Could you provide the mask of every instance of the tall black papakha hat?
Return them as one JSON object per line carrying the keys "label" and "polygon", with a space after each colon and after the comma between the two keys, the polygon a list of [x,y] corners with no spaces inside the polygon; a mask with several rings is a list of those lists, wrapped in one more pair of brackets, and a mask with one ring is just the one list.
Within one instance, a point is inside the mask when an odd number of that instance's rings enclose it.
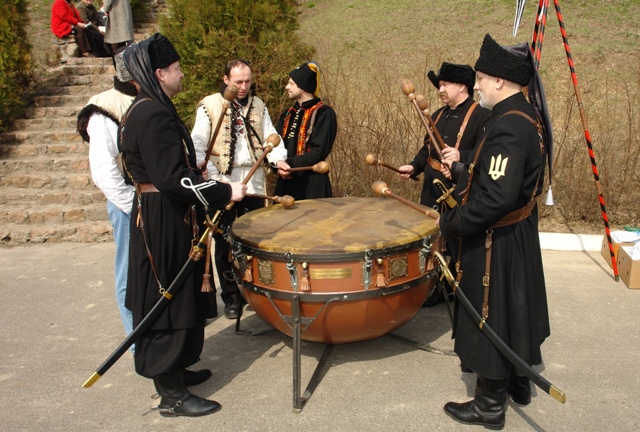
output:
{"label": "tall black papakha hat", "polygon": [[167,67],[173,63],[180,60],[181,57],[169,39],[162,35],[157,34],[158,37],[155,38],[149,46],[148,51],[151,65],[153,72],[157,69],[162,69]]}
{"label": "tall black papakha hat", "polygon": [[295,82],[298,87],[307,92],[313,94],[314,97],[317,96],[319,89],[319,70],[318,65],[314,62],[308,62],[301,65],[289,73],[290,78]]}
{"label": "tall black papakha hat", "polygon": [[440,87],[440,81],[463,84],[467,87],[469,95],[473,98],[473,89],[475,82],[475,71],[468,65],[448,63],[449,62],[443,62],[437,76],[433,71],[429,71],[427,75],[429,79],[438,90]]}
{"label": "tall black papakha hat", "polygon": [[533,66],[526,57],[522,57],[510,52],[500,45],[487,33],[481,47],[479,56],[474,66],[475,70],[525,86],[529,83],[534,70]]}

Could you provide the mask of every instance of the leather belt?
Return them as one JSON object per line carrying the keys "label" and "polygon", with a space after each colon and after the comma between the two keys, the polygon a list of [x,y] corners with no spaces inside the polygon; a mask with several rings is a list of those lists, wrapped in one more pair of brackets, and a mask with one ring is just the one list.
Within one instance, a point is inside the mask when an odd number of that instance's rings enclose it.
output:
{"label": "leather belt", "polygon": [[152,183],[139,183],[138,186],[139,193],[140,193],[160,192],[159,191]]}

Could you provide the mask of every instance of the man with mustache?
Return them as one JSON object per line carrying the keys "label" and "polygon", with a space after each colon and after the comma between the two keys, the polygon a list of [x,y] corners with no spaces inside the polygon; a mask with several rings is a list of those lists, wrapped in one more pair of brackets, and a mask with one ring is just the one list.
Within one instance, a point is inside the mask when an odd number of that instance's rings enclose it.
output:
{"label": "man with mustache", "polygon": [[[433,121],[445,144],[450,147],[456,148],[463,156],[473,148],[484,130],[484,125],[491,112],[477,104],[473,99],[473,89],[475,82],[475,71],[468,65],[443,62],[437,76],[433,71],[429,71],[428,76],[430,80],[437,89],[444,106],[439,109],[432,114]],[[447,211],[444,203],[439,204],[435,201],[441,196],[442,192],[433,180],[440,180],[448,190],[453,187],[453,183],[441,171],[441,161],[437,160],[438,156],[427,133],[423,146],[410,164],[399,167],[400,174],[404,179],[424,172],[424,179],[420,200],[421,204],[435,209],[440,212]],[[443,300],[442,291],[435,289],[425,303],[425,307],[435,306]],[[445,246],[453,264],[456,260],[456,242],[447,242]]]}

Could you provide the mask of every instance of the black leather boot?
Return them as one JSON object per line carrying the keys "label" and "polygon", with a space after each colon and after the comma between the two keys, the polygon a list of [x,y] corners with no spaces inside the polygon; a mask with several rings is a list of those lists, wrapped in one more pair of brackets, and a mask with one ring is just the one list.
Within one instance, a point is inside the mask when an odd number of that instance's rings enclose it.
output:
{"label": "black leather boot", "polygon": [[203,383],[207,381],[212,376],[212,372],[208,369],[204,369],[196,371],[193,371],[186,369],[183,371],[184,383],[186,387],[196,386]]}
{"label": "black leather boot", "polygon": [[513,401],[518,404],[524,406],[528,405],[531,401],[531,390],[530,381],[527,377],[518,375],[515,370],[511,370],[510,377],[508,388],[508,393]]}
{"label": "black leather boot", "polygon": [[474,399],[464,403],[449,402],[444,407],[444,411],[460,423],[481,425],[487,428],[494,429],[503,429],[505,422],[505,406],[509,378],[497,380],[489,379],[479,376],[478,375]]}
{"label": "black leather boot", "polygon": [[188,391],[184,383],[183,371],[176,372],[159,375],[153,378],[156,389],[161,398],[160,403],[157,408],[162,416],[169,417],[184,416],[193,417],[202,416],[214,413],[221,409],[221,405],[217,402],[208,400],[192,394]]}

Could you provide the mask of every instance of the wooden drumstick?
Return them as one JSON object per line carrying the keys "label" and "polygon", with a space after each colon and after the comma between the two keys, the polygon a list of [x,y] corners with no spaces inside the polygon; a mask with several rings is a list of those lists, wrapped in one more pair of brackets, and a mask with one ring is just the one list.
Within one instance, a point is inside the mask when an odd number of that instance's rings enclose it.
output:
{"label": "wooden drumstick", "polygon": [[437,143],[441,150],[445,148],[446,145],[443,140],[430,114],[428,102],[424,96],[420,94],[416,96],[416,102],[418,106],[423,112],[427,120],[436,139]]}
{"label": "wooden drumstick", "polygon": [[324,174],[328,172],[330,167],[329,168],[329,164],[325,161],[322,161],[312,166],[302,167],[289,168],[286,172],[293,172],[311,170],[315,172],[320,174]]}
{"label": "wooden drumstick", "polygon": [[417,97],[414,92],[415,92],[415,88],[413,82],[405,78],[401,83],[401,87],[404,94],[408,96],[412,104],[416,110],[427,132],[435,150],[438,155],[440,160],[442,160],[442,155],[441,151],[440,142],[436,138],[432,129],[422,110],[418,104]]}
{"label": "wooden drumstick", "polygon": [[225,90],[222,96],[223,96],[224,101],[222,105],[222,110],[220,114],[205,155],[204,162],[205,169],[208,162],[213,151],[214,144],[217,136],[221,127],[222,122],[230,105],[231,102],[236,99],[238,92],[238,88],[234,85],[229,85]]}
{"label": "wooden drumstick", "polygon": [[[266,141],[263,147],[265,149],[261,155],[256,161],[249,172],[245,177],[242,182],[243,184],[247,185],[251,178],[260,166],[263,161],[266,157],[280,141],[280,136],[276,133],[275,133],[268,136]],[[231,201],[225,208],[225,210],[230,210],[234,206],[235,202]]]}
{"label": "wooden drumstick", "polygon": [[[376,155],[372,154],[368,154],[365,159],[365,160],[368,165],[376,166],[382,166],[400,174],[404,174],[398,169],[394,167],[382,162]],[[416,177],[412,175],[410,178],[415,181],[419,181]]]}
{"label": "wooden drumstick", "polygon": [[430,218],[435,220],[441,217],[439,213],[431,209],[411,201],[394,193],[390,190],[385,182],[381,181],[377,181],[372,184],[372,188],[376,194],[383,196],[387,196],[391,197],[412,208],[424,214]]}
{"label": "wooden drumstick", "polygon": [[276,203],[281,204],[283,208],[289,208],[293,206],[296,200],[290,195],[285,195],[281,197],[276,195],[277,196],[269,196],[258,194],[246,194],[245,197],[252,197],[270,200]]}

